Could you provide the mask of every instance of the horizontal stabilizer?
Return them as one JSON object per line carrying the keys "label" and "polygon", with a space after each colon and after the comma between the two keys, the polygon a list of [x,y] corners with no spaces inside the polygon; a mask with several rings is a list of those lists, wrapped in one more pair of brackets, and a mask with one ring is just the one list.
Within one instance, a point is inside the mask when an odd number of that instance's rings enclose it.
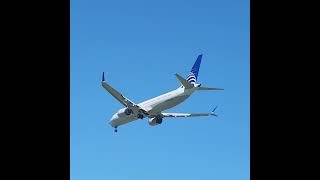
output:
{"label": "horizontal stabilizer", "polygon": [[194,87],[194,85],[189,83],[186,79],[182,77],[178,74],[177,73],[175,74],[177,78],[186,89],[189,89]]}

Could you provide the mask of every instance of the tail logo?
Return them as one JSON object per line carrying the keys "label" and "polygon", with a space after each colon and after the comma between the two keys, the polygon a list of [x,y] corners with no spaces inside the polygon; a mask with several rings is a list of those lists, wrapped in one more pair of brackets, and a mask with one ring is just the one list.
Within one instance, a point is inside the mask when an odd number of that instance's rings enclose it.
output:
{"label": "tail logo", "polygon": [[187,77],[187,81],[191,84],[195,84],[196,82],[196,77],[193,72],[190,72]]}
{"label": "tail logo", "polygon": [[187,77],[187,81],[191,84],[196,84],[199,70],[201,62],[202,56],[202,54],[200,54],[197,58],[197,59],[192,68]]}

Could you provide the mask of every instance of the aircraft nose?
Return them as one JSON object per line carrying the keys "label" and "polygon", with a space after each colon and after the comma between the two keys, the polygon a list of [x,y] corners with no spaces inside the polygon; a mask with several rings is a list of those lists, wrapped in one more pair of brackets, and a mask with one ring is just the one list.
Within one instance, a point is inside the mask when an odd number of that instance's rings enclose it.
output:
{"label": "aircraft nose", "polygon": [[116,112],[111,118],[109,122],[110,125],[113,126],[114,121],[118,119],[119,118]]}
{"label": "aircraft nose", "polygon": [[119,118],[117,113],[116,113],[112,116],[111,121]]}

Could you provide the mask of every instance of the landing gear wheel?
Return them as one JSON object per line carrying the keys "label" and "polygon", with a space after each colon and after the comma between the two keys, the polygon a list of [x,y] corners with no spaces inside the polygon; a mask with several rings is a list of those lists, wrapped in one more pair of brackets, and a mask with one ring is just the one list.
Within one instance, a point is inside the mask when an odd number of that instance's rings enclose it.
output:
{"label": "landing gear wheel", "polygon": [[138,114],[137,116],[139,119],[143,119],[143,115],[142,114]]}
{"label": "landing gear wheel", "polygon": [[116,125],[114,132],[117,132],[117,127]]}

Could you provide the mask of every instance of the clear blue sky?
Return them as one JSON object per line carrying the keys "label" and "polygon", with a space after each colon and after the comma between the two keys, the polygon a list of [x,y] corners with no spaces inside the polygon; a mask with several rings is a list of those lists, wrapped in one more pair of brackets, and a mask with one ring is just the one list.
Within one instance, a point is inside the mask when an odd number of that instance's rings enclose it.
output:
{"label": "clear blue sky", "polygon": [[[158,1],[140,0],[71,0],[71,122],[71,145],[71,180],[104,180],[108,179],[119,180],[135,179],[142,180],[171,180],[181,179],[185,180],[204,179],[233,180],[249,180],[250,156],[249,145],[250,114],[249,45],[249,0],[164,0]],[[178,112],[195,113],[208,112],[218,104],[217,112],[220,117],[174,118],[164,119],[163,124],[153,127],[148,125],[146,118],[120,127],[118,133],[114,133],[113,128],[106,123],[122,105],[103,89],[100,84],[102,71],[106,72],[106,80],[115,88],[128,98],[137,103],[175,89],[180,85],[174,74],[178,73],[186,77],[197,57],[202,52],[203,58],[199,73],[198,80],[203,86],[225,88],[225,91],[214,91],[196,92],[187,101],[165,112]]]}

